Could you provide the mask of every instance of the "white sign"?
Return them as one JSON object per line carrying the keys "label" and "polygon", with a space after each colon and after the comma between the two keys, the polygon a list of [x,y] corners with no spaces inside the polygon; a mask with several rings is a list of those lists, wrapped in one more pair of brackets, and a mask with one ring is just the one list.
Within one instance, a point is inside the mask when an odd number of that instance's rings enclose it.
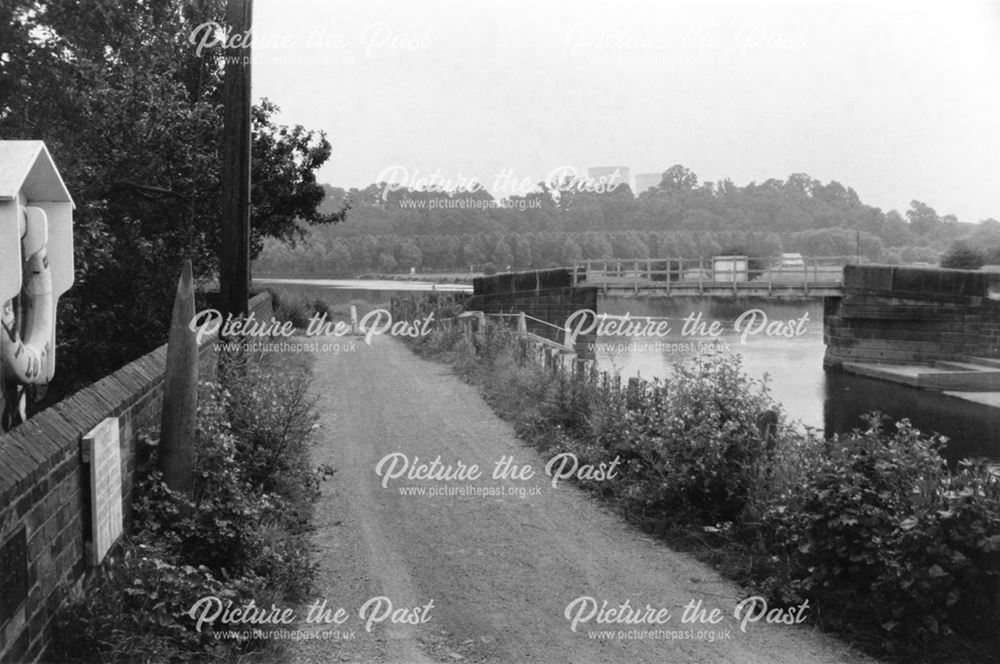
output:
{"label": "white sign", "polygon": [[111,417],[104,420],[83,438],[84,462],[90,465],[92,539],[91,548],[91,564],[96,565],[101,562],[112,545],[122,533],[123,526],[121,466],[119,443],[119,422],[117,417]]}

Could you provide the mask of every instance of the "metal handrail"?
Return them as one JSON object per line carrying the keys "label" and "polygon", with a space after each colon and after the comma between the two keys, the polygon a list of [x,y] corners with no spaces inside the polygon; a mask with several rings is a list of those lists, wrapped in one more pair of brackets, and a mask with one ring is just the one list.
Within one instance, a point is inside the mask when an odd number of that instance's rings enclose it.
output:
{"label": "metal handrail", "polygon": [[[438,320],[442,322],[447,321],[454,321],[464,318],[471,318],[481,315],[484,317],[520,317],[523,313],[488,313],[480,311],[466,311],[456,316],[445,317]],[[560,350],[567,350],[566,344],[555,341],[529,331],[524,331],[527,337],[546,344]],[[524,314],[525,319],[529,319],[556,329],[561,333],[566,334],[566,328],[558,326],[538,318]]]}
{"label": "metal handrail", "polygon": [[[564,327],[556,325],[535,317],[525,314],[523,314],[525,318],[538,322],[553,328],[561,332],[564,331]],[[485,316],[512,317],[516,318],[522,315],[521,313],[484,313]]]}

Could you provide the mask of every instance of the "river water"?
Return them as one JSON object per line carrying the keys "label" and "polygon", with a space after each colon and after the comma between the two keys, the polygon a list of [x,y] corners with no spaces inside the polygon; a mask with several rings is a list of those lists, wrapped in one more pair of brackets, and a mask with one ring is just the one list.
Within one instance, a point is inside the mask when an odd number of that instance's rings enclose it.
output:
{"label": "river water", "polygon": [[[674,364],[700,354],[725,353],[740,355],[745,372],[756,378],[769,377],[772,395],[788,414],[804,425],[824,429],[825,378],[822,364],[824,351],[822,323],[823,311],[821,300],[791,305],[752,301],[731,302],[712,297],[647,298],[601,297],[598,302],[598,313],[641,319],[648,316],[671,327],[668,336],[622,337],[609,335],[598,337],[595,356],[602,369],[616,369],[623,378],[638,375],[647,379],[668,377]],[[765,330],[754,333],[767,316],[767,323],[796,321],[783,327],[798,336],[768,336]],[[703,323],[704,327],[683,333],[685,319]],[[747,314],[740,323],[740,333],[735,324],[742,314],[758,309],[763,314]],[[716,324],[719,334],[708,334],[711,324]]]}
{"label": "river water", "polygon": [[[861,415],[877,410],[896,420],[908,417],[919,429],[938,432],[952,439],[946,455],[953,460],[966,456],[1000,457],[1000,411],[943,395],[878,380],[823,370],[823,307],[821,299],[786,302],[748,298],[737,301],[710,297],[649,298],[601,297],[598,303],[599,313],[642,320],[649,317],[671,328],[667,336],[598,336],[594,354],[602,370],[618,371],[622,377],[668,378],[674,365],[700,352],[721,352],[739,354],[745,371],[754,378],[768,378],[771,394],[788,418],[827,436],[862,426]],[[385,304],[397,293],[429,292],[431,283],[349,280],[295,280],[261,282],[313,297],[321,296],[332,304],[363,303],[371,305]],[[684,320],[699,316],[704,328],[684,334]],[[763,323],[765,315],[775,333],[786,332],[794,336],[768,335]],[[463,290],[452,283],[433,286],[438,291]],[[737,321],[750,310],[759,310],[754,321],[746,314],[738,331]],[[715,322],[718,335],[702,334]]]}
{"label": "river water", "polygon": [[[706,297],[644,298],[620,297],[600,297],[598,312],[634,318],[647,316],[669,321],[672,333],[663,339],[634,337],[627,340],[616,336],[598,337],[596,359],[602,368],[618,370],[623,377],[638,375],[644,378],[669,378],[672,366],[697,354],[697,344],[708,343],[708,352],[726,352],[738,354],[747,373],[756,378],[768,377],[771,395],[790,419],[819,430],[828,436],[862,426],[861,416],[876,410],[896,420],[907,418],[922,430],[939,432],[952,440],[945,454],[953,460],[968,456],[1000,457],[1000,410],[935,393],[889,382],[824,370],[823,300],[788,302],[750,298],[735,300]],[[719,336],[683,334],[683,320],[699,316],[704,323],[718,322]],[[797,336],[767,335],[764,317],[776,333],[788,332]],[[753,321],[747,311],[760,310]]]}

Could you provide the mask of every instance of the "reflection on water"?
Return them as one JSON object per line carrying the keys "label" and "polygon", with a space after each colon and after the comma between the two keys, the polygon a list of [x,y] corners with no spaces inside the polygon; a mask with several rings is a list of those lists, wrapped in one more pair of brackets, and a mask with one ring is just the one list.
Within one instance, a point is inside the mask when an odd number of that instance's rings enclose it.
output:
{"label": "reflection on water", "polygon": [[[704,321],[720,321],[723,333],[714,341],[728,343],[729,352],[738,353],[747,374],[762,379],[767,374],[772,395],[790,419],[821,430],[828,436],[862,426],[861,416],[876,409],[896,419],[908,418],[921,430],[940,432],[953,440],[947,452],[950,459],[968,456],[1000,457],[1000,411],[935,393],[868,378],[824,371],[823,312],[822,301],[780,302],[755,298],[728,299],[683,297],[661,298],[601,297],[598,303],[599,312],[615,315],[648,316],[671,319],[671,335],[661,339],[632,339],[632,348],[622,337],[600,337],[595,356],[602,369],[619,371],[623,377],[639,375],[647,379],[669,377],[673,364],[691,358],[693,350],[648,350],[641,347],[648,343],[679,344],[708,340],[702,337],[686,337],[679,334],[684,318],[700,312]],[[794,338],[766,337],[763,333],[749,337],[744,344],[734,329],[734,322],[744,312],[756,308],[763,310],[770,321],[797,319],[807,313],[808,319],[802,335]]]}
{"label": "reflection on water", "polygon": [[826,435],[851,429],[858,425],[858,415],[868,410],[876,409],[895,421],[908,417],[920,430],[940,432],[951,440],[945,454],[951,461],[968,457],[1000,457],[1000,410],[987,407],[931,391],[914,389],[871,378],[830,371],[826,373],[826,390],[824,410]]}

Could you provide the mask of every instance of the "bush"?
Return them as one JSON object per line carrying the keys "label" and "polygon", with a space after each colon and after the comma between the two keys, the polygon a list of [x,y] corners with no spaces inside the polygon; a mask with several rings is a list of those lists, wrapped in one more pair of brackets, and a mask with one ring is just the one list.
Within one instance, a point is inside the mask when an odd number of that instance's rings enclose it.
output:
{"label": "bush", "polygon": [[985,258],[979,250],[973,247],[966,242],[960,240],[953,243],[946,253],[941,257],[940,262],[941,267],[947,268],[977,270],[985,264]]}
{"label": "bush", "polygon": [[126,546],[123,552],[100,568],[86,596],[80,597],[62,614],[50,656],[59,662],[122,662],[149,661],[154,662],[189,661],[195,652],[201,657],[222,660],[249,645],[219,640],[211,629],[194,630],[194,621],[187,613],[197,600],[210,595],[239,604],[261,596],[251,580],[220,581],[205,568],[170,563],[170,556],[154,545],[133,543]]}
{"label": "bush", "polygon": [[303,329],[307,327],[313,316],[317,314],[321,315],[325,313],[328,320],[332,320],[334,312],[330,304],[319,298],[307,298],[294,293],[268,287],[267,291],[272,295],[272,307],[275,319],[282,322],[291,322],[295,328]]}
{"label": "bush", "polygon": [[171,491],[158,471],[141,480],[133,508],[133,532],[121,555],[108,562],[90,585],[89,592],[64,610],[56,648],[69,659],[73,652],[100,654],[77,661],[133,661],[137,651],[156,661],[217,657],[248,646],[237,642],[220,642],[210,635],[192,631],[192,621],[183,615],[198,598],[209,595],[267,605],[273,601],[300,599],[310,590],[316,567],[308,542],[312,504],[318,495],[319,475],[308,466],[307,452],[315,418],[306,395],[309,377],[299,372],[280,370],[236,357],[224,361],[219,374],[229,389],[208,382],[201,385],[195,446],[196,485],[190,496]]}
{"label": "bush", "polygon": [[310,377],[302,371],[273,371],[240,357],[232,357],[222,366],[223,375],[240,377],[229,381],[225,415],[236,443],[235,454],[245,482],[266,492],[274,492],[288,498],[297,498],[301,489],[307,490],[306,498],[311,501],[318,490],[317,476],[307,464],[307,450],[317,418],[314,411],[315,399],[309,396]]}
{"label": "bush", "polygon": [[870,415],[866,428],[827,440],[788,429],[778,417],[776,438],[764,441],[757,417],[773,407],[766,385],[745,376],[737,357],[700,358],[677,366],[669,382],[620,386],[620,380],[598,381],[563,376],[525,361],[519,342],[509,330],[491,325],[483,340],[469,341],[456,330],[437,332],[414,347],[452,362],[460,375],[477,384],[498,414],[513,422],[518,435],[548,453],[573,451],[582,463],[596,464],[621,458],[615,482],[583,482],[645,528],[669,534],[674,543],[691,547],[764,595],[775,605],[800,605],[807,599],[824,627],[866,637],[874,651],[929,656],[938,661],[964,647],[973,659],[999,646],[995,629],[1000,613],[1000,480],[981,463],[967,462],[950,472],[940,452],[946,440],[921,434],[904,419],[886,432],[877,414]]}
{"label": "bush", "polygon": [[928,643],[936,637],[952,635],[956,630],[982,638],[997,618],[995,606],[1000,560],[1000,488],[981,467],[970,465],[950,474],[939,451],[944,441],[922,435],[903,419],[892,433],[885,433],[874,416],[868,429],[829,441],[823,453],[812,455],[797,490],[776,497],[765,514],[764,527],[783,563],[762,585],[778,600],[796,604],[807,598],[828,607],[847,606],[849,610],[831,612],[847,626],[879,625],[884,630],[888,649],[892,641]]}
{"label": "bush", "polygon": [[574,379],[533,367],[515,367],[513,362],[498,372],[496,362],[488,372],[492,380],[481,383],[493,405],[515,421],[520,434],[549,453],[574,452],[583,464],[600,464],[619,459],[619,477],[615,482],[594,483],[593,488],[614,499],[630,518],[653,530],[664,530],[681,521],[708,525],[737,521],[746,506],[763,450],[755,421],[759,414],[771,406],[765,385],[745,377],[736,359],[720,357],[695,360],[675,366],[675,377],[666,383],[636,383],[624,389]]}

